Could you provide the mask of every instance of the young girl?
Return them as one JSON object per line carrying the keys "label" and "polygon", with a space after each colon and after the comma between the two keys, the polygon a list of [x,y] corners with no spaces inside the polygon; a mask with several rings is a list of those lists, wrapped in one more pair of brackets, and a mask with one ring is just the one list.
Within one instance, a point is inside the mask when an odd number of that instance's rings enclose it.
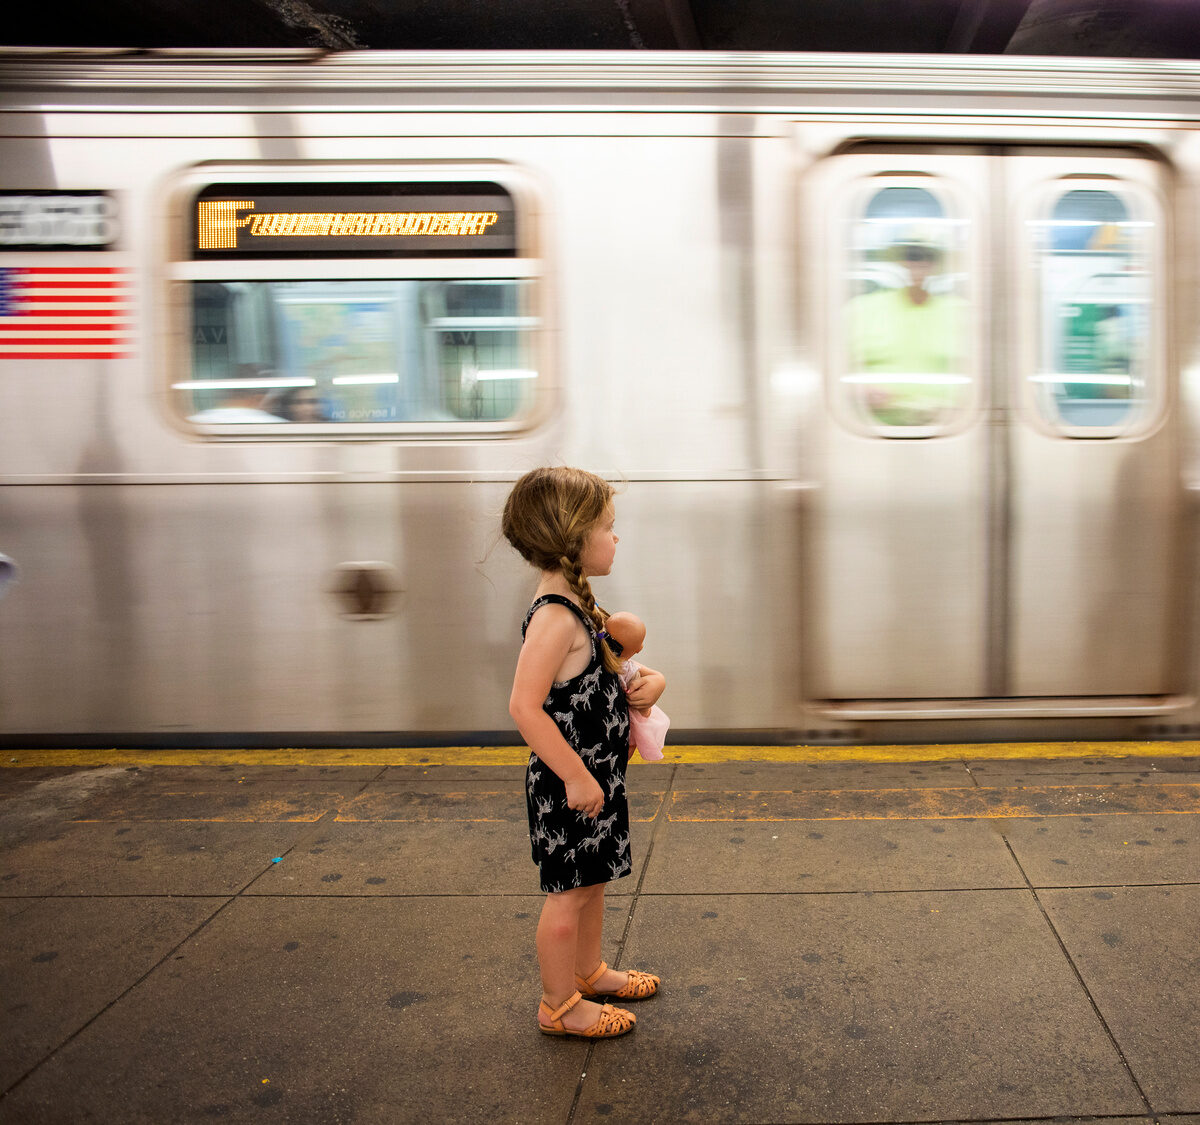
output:
{"label": "young girl", "polygon": [[525,622],[509,710],[532,752],[527,771],[527,803],[533,855],[547,896],[536,935],[543,990],[537,1025],[546,1034],[606,1039],[632,1030],[637,1018],[625,1009],[591,1002],[592,996],[639,1000],[655,994],[660,979],[648,973],[610,969],[600,957],[605,883],[631,872],[625,769],[629,754],[628,706],[651,707],[666,688],[662,674],[646,667],[627,698],[616,676],[621,660],[599,637],[607,616],[595,603],[588,579],[610,573],[616,550],[611,485],[584,470],[560,467],[533,470],[516,483],[506,502],[502,527],[507,539],[542,575]]}

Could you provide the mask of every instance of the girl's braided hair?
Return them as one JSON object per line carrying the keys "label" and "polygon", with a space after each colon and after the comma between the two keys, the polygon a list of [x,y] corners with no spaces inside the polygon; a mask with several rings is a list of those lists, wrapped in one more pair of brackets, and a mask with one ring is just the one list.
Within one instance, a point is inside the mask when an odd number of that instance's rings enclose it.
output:
{"label": "girl's braided hair", "polygon": [[[506,501],[502,519],[502,533],[523,558],[539,570],[559,570],[590,619],[597,634],[603,631],[608,614],[596,603],[581,563],[581,554],[588,536],[603,517],[614,492],[607,481],[585,470],[567,467],[542,467],[527,473],[516,482]],[[605,668],[618,673],[622,662],[603,639],[599,646]]]}

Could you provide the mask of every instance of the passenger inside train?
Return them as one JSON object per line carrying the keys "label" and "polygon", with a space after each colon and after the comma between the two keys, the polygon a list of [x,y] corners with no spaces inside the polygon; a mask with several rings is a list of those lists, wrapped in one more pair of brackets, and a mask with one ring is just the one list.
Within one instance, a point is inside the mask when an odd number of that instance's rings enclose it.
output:
{"label": "passenger inside train", "polygon": [[858,384],[859,401],[871,424],[888,427],[925,427],[943,424],[963,398],[968,381],[965,371],[967,304],[951,287],[937,283],[946,273],[945,217],[940,202],[922,188],[884,188],[868,203],[862,223],[859,271],[868,274],[869,290],[853,297],[848,307],[849,382]]}
{"label": "passenger inside train", "polygon": [[313,385],[282,388],[266,397],[263,402],[264,409],[286,421],[296,423],[316,423],[328,421],[329,417],[325,404],[321,396]]}
{"label": "passenger inside train", "polygon": [[215,402],[190,415],[188,419],[194,422],[227,424],[236,423],[281,423],[284,419],[264,406],[264,384],[270,386],[270,373],[257,364],[247,363],[238,366],[236,379],[221,383],[208,394],[219,393],[220,397]]}
{"label": "passenger inside train", "polygon": [[[199,283],[193,292],[193,379],[175,386],[184,393],[186,415],[194,422],[225,424],[265,422],[382,424],[495,422],[517,417],[531,407],[537,375],[532,342],[537,320],[525,312],[527,282],[509,277],[441,280],[318,280]],[[258,382],[256,401],[224,390],[232,377],[246,380],[246,370],[278,376]],[[237,362],[246,355],[257,358],[257,365]]]}

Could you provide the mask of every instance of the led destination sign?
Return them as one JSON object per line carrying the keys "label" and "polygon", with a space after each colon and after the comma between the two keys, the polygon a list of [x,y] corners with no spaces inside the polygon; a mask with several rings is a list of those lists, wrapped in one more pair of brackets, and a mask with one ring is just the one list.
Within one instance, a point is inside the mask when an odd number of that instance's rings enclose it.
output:
{"label": "led destination sign", "polygon": [[516,253],[514,204],[510,196],[496,184],[459,182],[446,184],[248,185],[212,185],[196,197],[193,258],[209,258],[345,256],[371,257],[512,256]]}

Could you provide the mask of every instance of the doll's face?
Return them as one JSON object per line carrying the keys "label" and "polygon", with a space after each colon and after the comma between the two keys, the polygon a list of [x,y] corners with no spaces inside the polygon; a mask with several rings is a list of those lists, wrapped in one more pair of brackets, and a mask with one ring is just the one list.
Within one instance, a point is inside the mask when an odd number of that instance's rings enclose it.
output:
{"label": "doll's face", "polygon": [[[627,644],[622,644],[622,650],[620,654],[622,659],[629,659],[638,654],[641,650],[641,644],[629,643]],[[619,637],[617,643],[621,643]]]}
{"label": "doll's face", "polygon": [[644,643],[645,629],[641,622],[626,613],[620,613],[609,616],[605,631],[622,646],[621,659],[628,659],[640,652]]}

